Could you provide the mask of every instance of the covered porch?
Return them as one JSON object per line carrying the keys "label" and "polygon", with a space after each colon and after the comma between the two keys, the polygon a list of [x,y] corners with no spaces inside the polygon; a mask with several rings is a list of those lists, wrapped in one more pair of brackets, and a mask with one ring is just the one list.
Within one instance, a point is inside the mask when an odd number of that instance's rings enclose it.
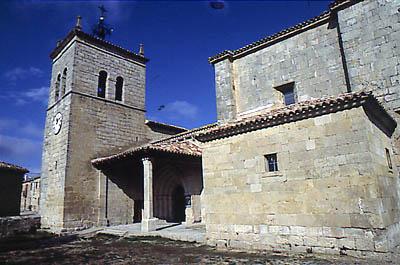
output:
{"label": "covered porch", "polygon": [[[100,203],[99,220],[105,220],[99,224],[113,225],[118,224],[141,223],[141,230],[145,232],[154,231],[161,225],[169,223],[182,223],[187,226],[201,222],[201,193],[203,189],[201,150],[195,140],[184,140],[186,141],[165,142],[161,141],[130,149],[124,152],[111,156],[96,159],[91,162],[100,172],[104,179],[99,182],[104,184],[103,195],[99,197]],[[118,222],[119,216],[127,213],[130,221]]]}

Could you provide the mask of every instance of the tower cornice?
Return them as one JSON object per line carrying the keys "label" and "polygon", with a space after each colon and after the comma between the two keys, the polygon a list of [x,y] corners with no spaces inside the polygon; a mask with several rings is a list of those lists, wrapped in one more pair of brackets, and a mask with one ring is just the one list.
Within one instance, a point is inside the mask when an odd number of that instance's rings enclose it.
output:
{"label": "tower cornice", "polygon": [[114,53],[127,59],[134,60],[144,64],[150,60],[143,56],[116,45],[104,40],[97,38],[78,29],[74,27],[68,34],[54,50],[50,54],[50,59],[55,59],[62,50],[73,40],[75,36],[79,39],[99,47],[112,53]]}

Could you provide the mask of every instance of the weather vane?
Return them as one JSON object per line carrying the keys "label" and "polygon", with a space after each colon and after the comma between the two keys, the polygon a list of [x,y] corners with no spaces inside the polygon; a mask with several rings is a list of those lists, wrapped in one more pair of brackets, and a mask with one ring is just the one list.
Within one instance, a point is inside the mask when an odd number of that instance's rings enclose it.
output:
{"label": "weather vane", "polygon": [[102,5],[98,7],[100,9],[101,15],[100,15],[98,23],[95,25],[94,25],[92,29],[93,35],[99,38],[104,40],[106,36],[110,36],[113,31],[113,28],[109,25],[104,22],[105,18],[105,14],[107,11],[103,5]]}

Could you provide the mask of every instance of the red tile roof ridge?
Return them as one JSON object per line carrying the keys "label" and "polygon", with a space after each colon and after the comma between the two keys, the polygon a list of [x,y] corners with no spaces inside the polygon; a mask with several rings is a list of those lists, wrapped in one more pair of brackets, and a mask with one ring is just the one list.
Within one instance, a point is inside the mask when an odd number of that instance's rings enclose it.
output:
{"label": "red tile roof ridge", "polygon": [[[203,142],[210,135],[224,134],[225,131],[231,131],[231,130],[240,128],[244,126],[249,126],[254,123],[257,124],[271,120],[275,120],[287,116],[293,116],[299,113],[304,113],[328,106],[340,105],[342,103],[351,102],[355,103],[372,98],[376,100],[371,91],[361,91],[357,92],[353,92],[340,94],[336,96],[330,96],[303,101],[284,107],[271,110],[267,110],[261,113],[260,113],[240,119],[221,124],[218,126],[201,133],[196,136],[197,139]],[[383,108],[381,104],[377,101],[378,105]],[[234,133],[228,132],[229,135],[234,135]],[[216,139],[218,139],[215,136],[210,138]],[[290,120],[285,121],[290,123]]]}
{"label": "red tile roof ridge", "polygon": [[280,40],[282,38],[290,36],[290,34],[294,34],[299,31],[305,29],[310,26],[318,24],[328,20],[332,13],[338,8],[346,6],[360,1],[362,0],[337,0],[329,4],[329,9],[316,16],[299,23],[291,27],[282,30],[278,32],[260,39],[235,50],[226,50],[208,58],[209,63],[213,64],[225,58],[232,60],[236,57],[241,55],[244,53],[251,52],[251,50],[256,50],[263,47]]}

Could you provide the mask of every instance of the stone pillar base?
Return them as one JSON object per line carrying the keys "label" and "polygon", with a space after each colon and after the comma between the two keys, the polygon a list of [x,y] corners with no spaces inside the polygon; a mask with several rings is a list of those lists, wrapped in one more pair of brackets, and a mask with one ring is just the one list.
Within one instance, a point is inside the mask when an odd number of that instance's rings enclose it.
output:
{"label": "stone pillar base", "polygon": [[155,218],[150,218],[152,219],[143,219],[141,222],[141,230],[142,232],[146,232],[155,231],[159,223],[159,219]]}

